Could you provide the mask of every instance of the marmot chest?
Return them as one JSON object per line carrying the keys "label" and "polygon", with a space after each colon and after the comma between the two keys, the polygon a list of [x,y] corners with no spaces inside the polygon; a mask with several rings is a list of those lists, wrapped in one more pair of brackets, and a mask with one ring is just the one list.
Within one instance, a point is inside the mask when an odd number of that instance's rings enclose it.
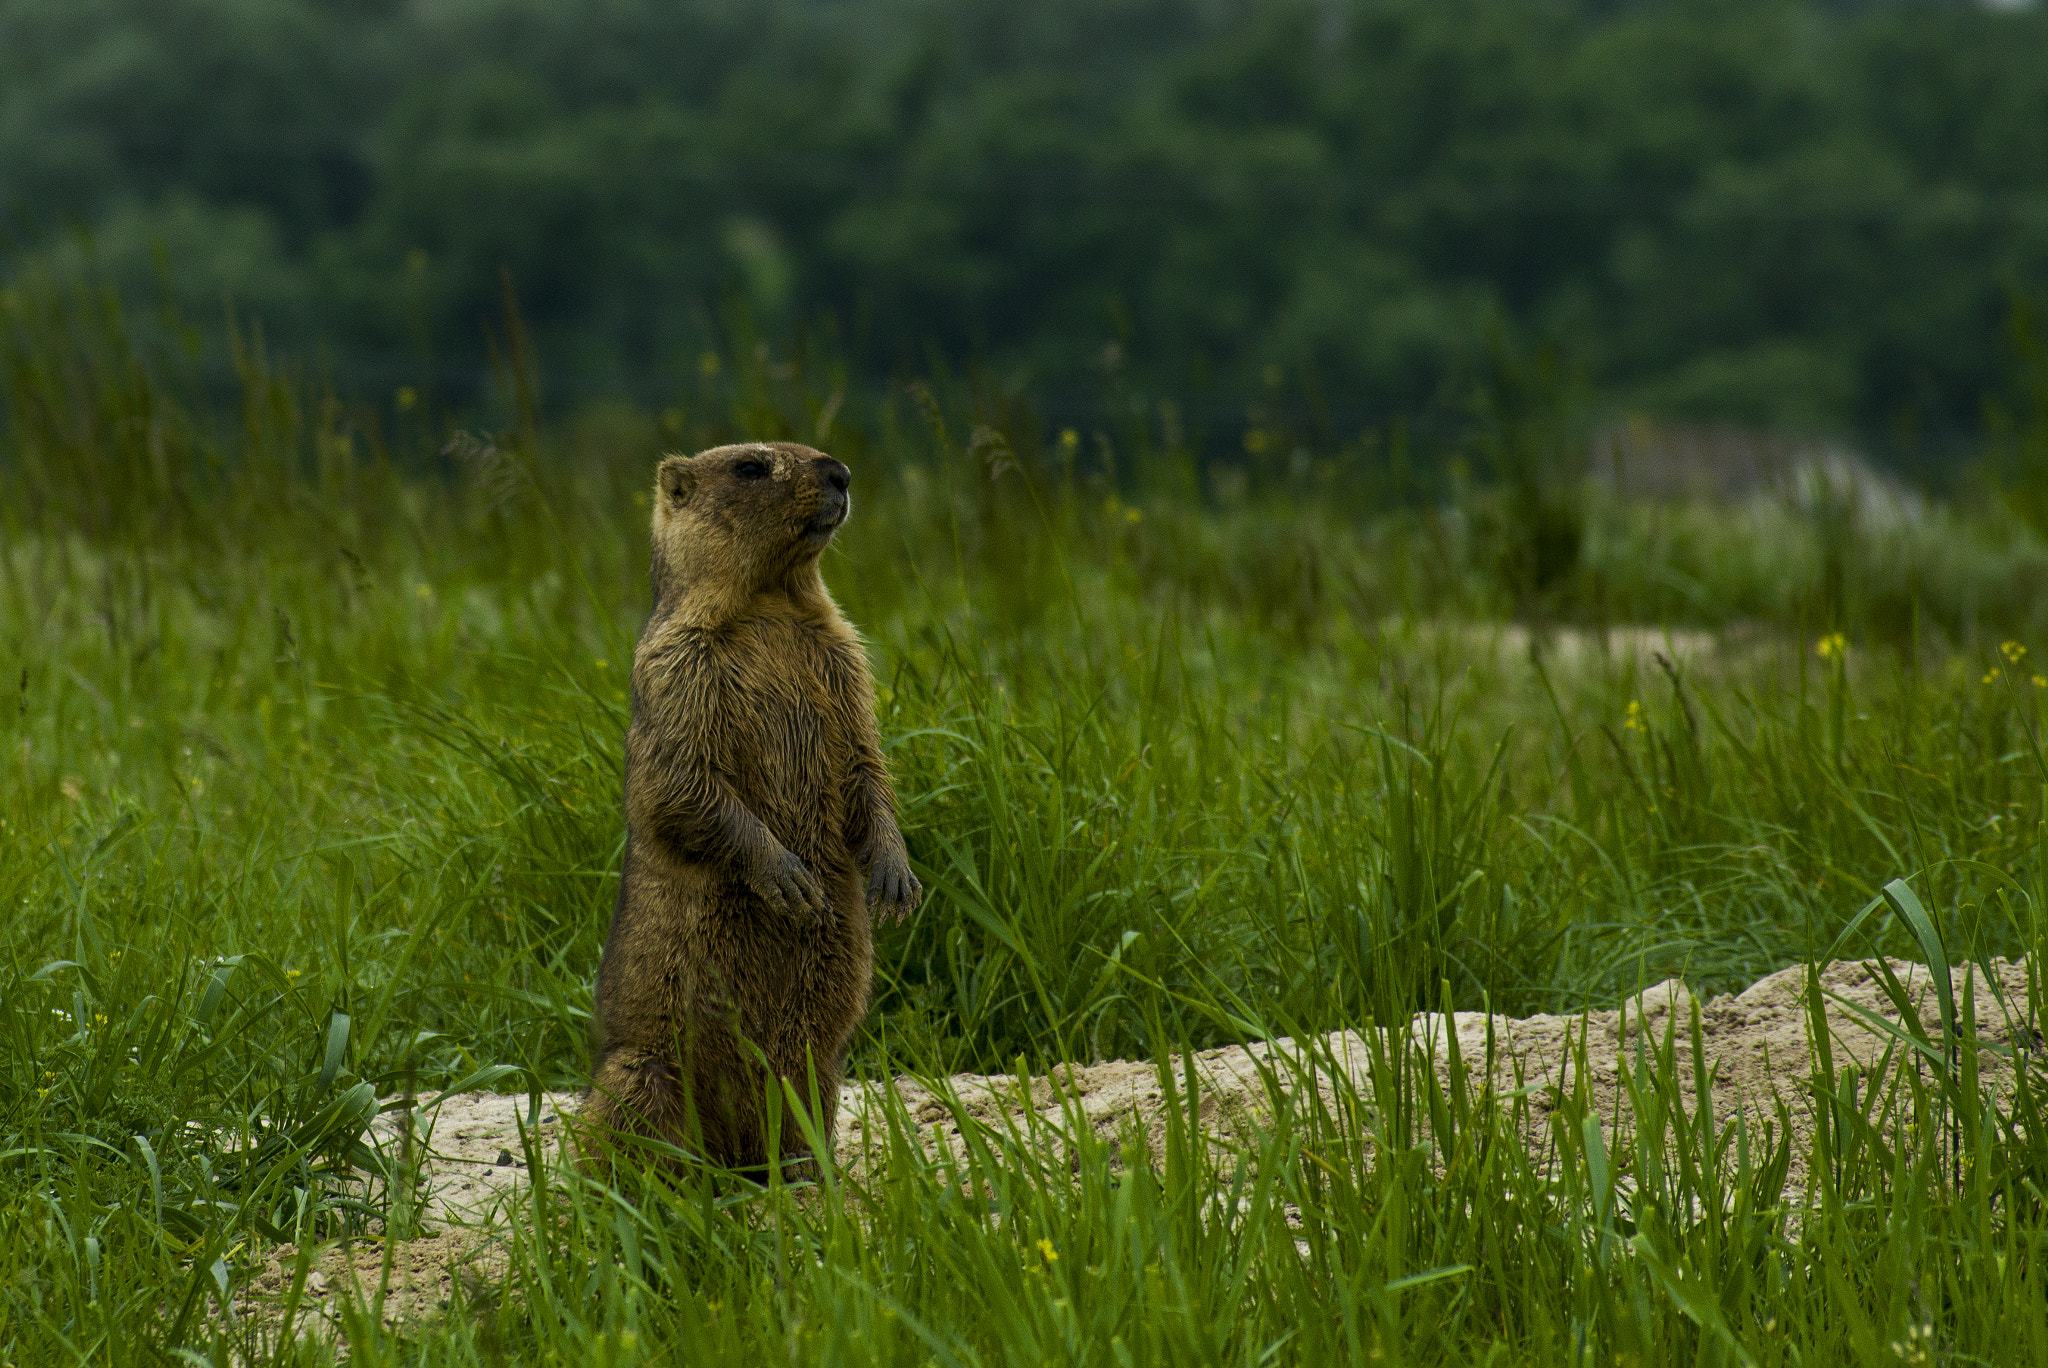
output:
{"label": "marmot chest", "polygon": [[836,842],[844,826],[848,783],[855,752],[855,710],[869,706],[858,686],[858,645],[824,628],[769,619],[737,625],[704,640],[691,661],[696,708],[707,727],[709,757],[737,797],[793,849],[817,840]]}

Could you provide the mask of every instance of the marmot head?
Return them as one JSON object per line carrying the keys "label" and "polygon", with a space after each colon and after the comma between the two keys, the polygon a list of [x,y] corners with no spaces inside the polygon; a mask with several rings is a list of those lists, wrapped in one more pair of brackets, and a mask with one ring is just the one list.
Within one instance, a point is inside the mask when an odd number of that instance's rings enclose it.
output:
{"label": "marmot head", "polygon": [[796,593],[814,583],[816,560],[850,512],[850,472],[843,463],[813,448],[790,442],[755,442],[712,448],[693,456],[667,455],[658,466],[652,526],[656,599],[675,593],[706,596],[736,609],[763,591],[781,587]]}

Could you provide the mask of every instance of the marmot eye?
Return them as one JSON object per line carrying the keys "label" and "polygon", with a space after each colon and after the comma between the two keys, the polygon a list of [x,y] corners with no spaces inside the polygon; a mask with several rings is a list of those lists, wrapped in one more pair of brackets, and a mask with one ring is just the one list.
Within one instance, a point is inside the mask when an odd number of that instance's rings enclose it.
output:
{"label": "marmot eye", "polygon": [[769,473],[769,468],[765,463],[757,461],[744,461],[734,467],[734,474],[741,479],[756,480],[766,477]]}

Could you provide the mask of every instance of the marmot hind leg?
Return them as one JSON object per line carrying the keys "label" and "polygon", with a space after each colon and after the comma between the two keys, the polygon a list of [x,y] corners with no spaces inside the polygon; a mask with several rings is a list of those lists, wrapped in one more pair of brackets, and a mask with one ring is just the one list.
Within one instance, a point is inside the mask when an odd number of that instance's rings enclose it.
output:
{"label": "marmot hind leg", "polygon": [[606,1135],[662,1141],[685,1149],[696,1149],[695,1119],[688,1094],[672,1060],[656,1052],[617,1047],[603,1055],[581,1112],[581,1120],[593,1131],[592,1140],[610,1150],[618,1147],[606,1141]]}
{"label": "marmot hind leg", "polygon": [[[774,1074],[763,1068],[763,1056],[733,1036],[728,1028],[701,1031],[677,1059],[672,1053],[618,1045],[602,1055],[581,1116],[598,1132],[660,1141],[756,1181],[766,1181],[769,1171],[768,1108],[780,1109],[777,1147],[786,1166],[809,1160],[812,1151],[796,1109],[812,1115],[811,1080],[816,1079],[816,1132],[828,1152],[833,1146],[844,1050],[821,1059],[809,1048],[775,1050]],[[771,1086],[778,1094],[772,1105],[766,1093]]]}
{"label": "marmot hind leg", "polygon": [[[783,1114],[781,1124],[781,1148],[786,1159],[799,1161],[814,1155],[800,1118],[791,1114],[792,1104],[815,1117],[815,1132],[828,1156],[836,1144],[836,1118],[846,1050],[842,1049],[823,1057],[808,1049],[789,1062],[784,1074],[790,1086],[783,1092]],[[816,1090],[814,1111],[812,1093],[813,1078]]]}
{"label": "marmot hind leg", "polygon": [[[755,1182],[766,1183],[777,1162],[784,1177],[805,1176],[814,1157],[803,1117],[811,1115],[811,1081],[816,1078],[818,1125],[813,1128],[828,1153],[832,1149],[841,1062],[836,1057],[819,1061],[814,1070],[805,1049],[761,1051],[734,1036],[724,1035],[714,1050],[700,1051],[691,1058],[705,1156]],[[771,1157],[771,1115],[775,1132]]]}
{"label": "marmot hind leg", "polygon": [[657,1141],[699,1156],[711,1164],[745,1173],[765,1171],[766,1153],[759,1071],[730,1047],[691,1050],[683,1068],[670,1053],[623,1046],[607,1051],[600,1061],[581,1116],[597,1130]]}

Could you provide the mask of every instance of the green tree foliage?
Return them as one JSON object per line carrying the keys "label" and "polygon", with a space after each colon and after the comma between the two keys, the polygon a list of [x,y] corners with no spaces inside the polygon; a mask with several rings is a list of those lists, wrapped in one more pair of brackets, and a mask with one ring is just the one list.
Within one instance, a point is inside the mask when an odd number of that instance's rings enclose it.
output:
{"label": "green tree foliage", "polygon": [[1975,424],[2010,297],[2048,282],[2048,14],[1947,3],[1795,3],[1791,0],[1040,0],[659,0],[0,0],[0,197],[17,259],[95,256],[120,279],[163,273],[190,313],[217,314],[223,293],[282,335],[321,343],[342,374],[380,386],[475,377],[509,276],[558,385],[574,391],[672,387],[735,304],[772,330],[837,317],[869,375],[900,365],[907,345],[1030,375],[1040,391],[1081,404],[1124,382],[1189,396],[1191,417],[1234,412],[1279,369],[1290,395],[1344,429],[1447,400],[1487,367],[1489,337],[1563,347],[1600,393],[1662,413],[1910,436]]}

